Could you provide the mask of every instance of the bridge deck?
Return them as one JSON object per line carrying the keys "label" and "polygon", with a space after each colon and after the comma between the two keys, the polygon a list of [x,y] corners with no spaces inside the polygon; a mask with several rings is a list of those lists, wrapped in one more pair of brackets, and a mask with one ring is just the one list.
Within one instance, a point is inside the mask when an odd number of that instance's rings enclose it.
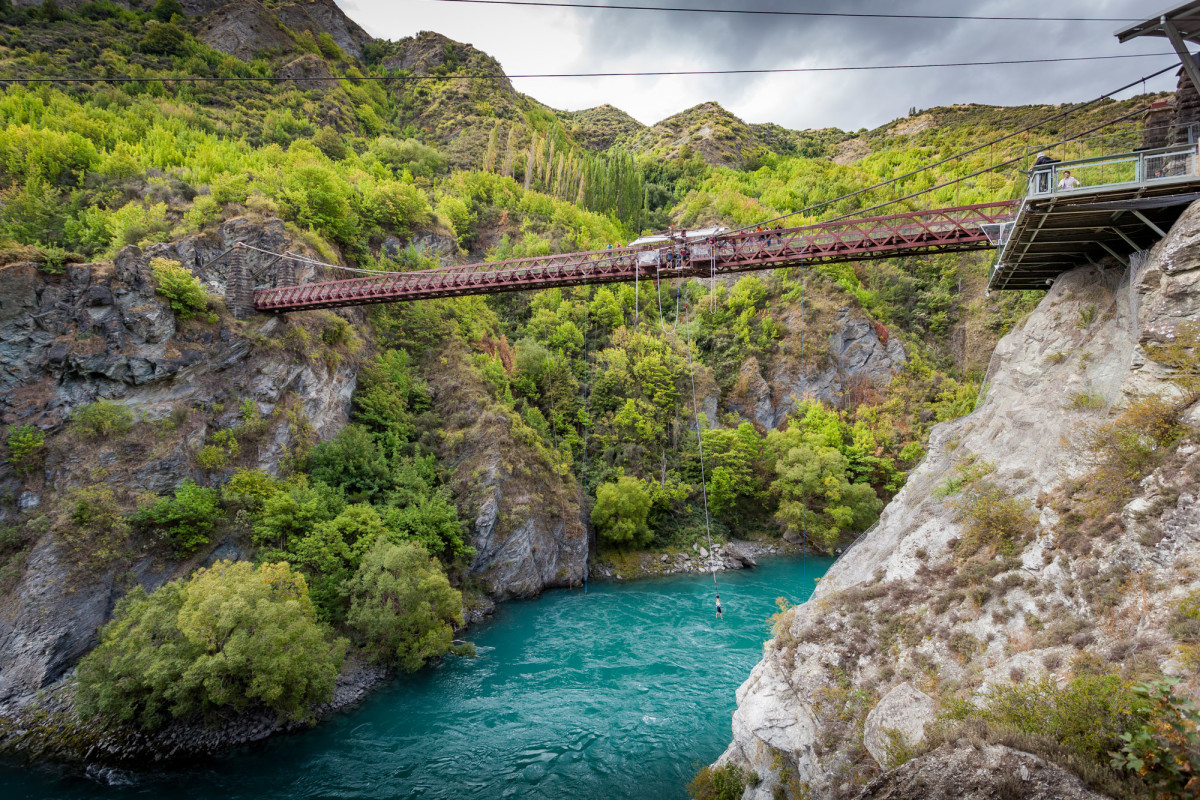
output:
{"label": "bridge deck", "polygon": [[718,237],[713,243],[689,242],[686,262],[665,263],[667,248],[624,248],[477,264],[259,290],[253,294],[256,310],[278,312],[404,301],[427,298],[495,293],[575,285],[652,280],[657,276],[700,277],[792,266],[892,258],[913,255],[986,249],[994,246],[982,226],[994,226],[1012,219],[1016,203],[1002,202],[824,223],[761,233],[750,232]]}
{"label": "bridge deck", "polygon": [[[1189,203],[1200,197],[1200,178],[1196,144],[1055,164],[1030,176],[1029,190],[989,277],[990,290],[1045,289],[1055,276],[1110,255],[1127,264],[1130,253],[1150,247],[1165,235]],[[1083,184],[1069,189],[1065,177],[1068,172]]]}

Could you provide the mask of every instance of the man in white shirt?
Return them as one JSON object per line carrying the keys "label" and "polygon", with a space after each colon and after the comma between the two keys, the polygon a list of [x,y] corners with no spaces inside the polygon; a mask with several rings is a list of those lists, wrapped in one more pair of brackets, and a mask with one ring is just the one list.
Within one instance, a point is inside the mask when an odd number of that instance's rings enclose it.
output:
{"label": "man in white shirt", "polygon": [[1058,184],[1058,188],[1060,191],[1065,190],[1071,190],[1077,188],[1081,185],[1080,181],[1073,177],[1069,171],[1063,172],[1063,177]]}

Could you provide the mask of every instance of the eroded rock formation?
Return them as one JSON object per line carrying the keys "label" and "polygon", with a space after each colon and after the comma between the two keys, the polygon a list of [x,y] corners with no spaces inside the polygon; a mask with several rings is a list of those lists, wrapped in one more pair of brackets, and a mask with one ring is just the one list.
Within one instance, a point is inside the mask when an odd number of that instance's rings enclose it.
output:
{"label": "eroded rock formation", "polygon": [[[808,602],[795,609],[737,694],[732,743],[719,762],[751,768],[762,780],[746,790],[746,800],[766,800],[787,781],[802,782],[819,798],[853,797],[863,781],[880,771],[878,738],[864,750],[862,721],[900,686],[909,682],[935,700],[1044,675],[1066,680],[1073,660],[1084,656],[1117,663],[1135,654],[1150,667],[1179,675],[1172,639],[1165,629],[1172,605],[1200,586],[1195,572],[1182,568],[1200,559],[1200,448],[1186,441],[1123,508],[1123,521],[1084,543],[1063,524],[1053,498],[1090,468],[1080,446],[1086,431],[1138,397],[1150,395],[1181,397],[1162,366],[1148,357],[1145,345],[1170,338],[1182,322],[1200,319],[1200,206],[1193,205],[1133,275],[1116,263],[1078,269],[1059,278],[1034,313],[998,344],[987,396],[975,413],[934,428],[926,458],[882,514],[879,524],[832,567]],[[998,559],[980,585],[963,588],[954,550],[964,531],[955,488],[981,475],[1007,496],[1023,501],[1037,518],[1036,530],[1013,560]],[[928,788],[920,796],[993,796],[985,794],[929,793],[938,781],[990,770],[1006,759],[1023,763],[1028,757],[992,749],[975,752],[939,749],[873,786],[863,797],[910,797],[920,781]],[[1021,793],[1021,797],[1093,796],[1076,788]],[[1200,422],[1195,406],[1183,414],[1187,423]],[[904,720],[915,708],[911,702],[894,717]]]}

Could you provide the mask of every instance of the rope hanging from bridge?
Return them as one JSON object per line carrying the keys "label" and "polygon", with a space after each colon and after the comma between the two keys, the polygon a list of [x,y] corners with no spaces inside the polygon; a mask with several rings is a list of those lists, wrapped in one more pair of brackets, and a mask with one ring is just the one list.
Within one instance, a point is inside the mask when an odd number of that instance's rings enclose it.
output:
{"label": "rope hanging from bridge", "polygon": [[687,341],[688,364],[693,403],[693,419],[695,427],[700,460],[701,474],[701,486],[704,509],[709,558],[709,564],[713,579],[714,592],[717,596],[717,609],[720,614],[719,592],[715,560],[716,556],[712,541],[710,515],[707,497],[706,472],[694,374],[694,367],[692,353],[692,319],[689,315],[685,322],[687,329]]}

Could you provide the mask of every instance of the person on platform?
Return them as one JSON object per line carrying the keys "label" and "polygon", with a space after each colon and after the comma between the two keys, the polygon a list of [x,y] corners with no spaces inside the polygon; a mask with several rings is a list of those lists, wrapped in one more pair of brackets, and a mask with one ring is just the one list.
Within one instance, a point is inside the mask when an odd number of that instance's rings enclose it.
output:
{"label": "person on platform", "polygon": [[1052,158],[1045,152],[1040,152],[1035,160],[1033,172],[1036,179],[1036,192],[1043,193],[1050,192],[1052,169],[1051,165],[1059,162]]}
{"label": "person on platform", "polygon": [[1081,185],[1080,181],[1071,175],[1070,171],[1066,171],[1063,173],[1063,177],[1058,184],[1058,189],[1061,191],[1068,191],[1080,187]]}

